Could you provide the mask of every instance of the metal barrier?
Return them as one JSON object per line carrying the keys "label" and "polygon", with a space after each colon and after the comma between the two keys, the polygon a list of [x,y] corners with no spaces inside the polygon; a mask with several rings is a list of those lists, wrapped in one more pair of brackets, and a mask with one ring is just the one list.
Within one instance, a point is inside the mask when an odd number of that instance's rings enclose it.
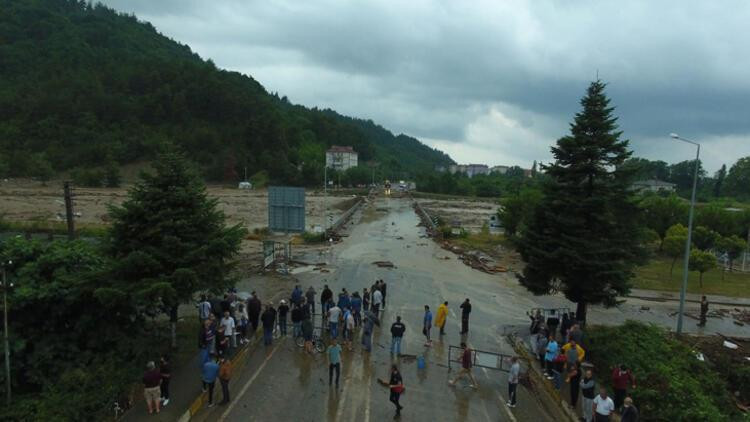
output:
{"label": "metal barrier", "polygon": [[553,310],[560,319],[564,313],[569,313],[571,312],[569,307],[561,307],[559,308],[531,308],[531,315],[534,316],[538,310],[545,318],[551,315]]}
{"label": "metal barrier", "polygon": [[359,197],[354,205],[348,210],[333,224],[329,230],[335,232],[339,230],[349,219],[365,202],[364,198]]}
{"label": "metal barrier", "polygon": [[[472,366],[509,372],[511,364],[510,359],[515,356],[500,353],[471,349]],[[448,358],[448,366],[449,370],[452,369],[452,363],[462,364],[463,348],[457,346],[449,345]]]}

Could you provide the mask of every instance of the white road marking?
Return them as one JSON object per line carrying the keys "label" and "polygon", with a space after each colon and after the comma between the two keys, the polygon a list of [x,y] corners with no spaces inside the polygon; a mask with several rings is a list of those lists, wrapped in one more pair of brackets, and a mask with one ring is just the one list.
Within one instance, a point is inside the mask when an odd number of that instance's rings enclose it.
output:
{"label": "white road marking", "polygon": [[[270,360],[273,355],[280,345],[278,341],[274,347],[253,375],[247,382],[243,387],[239,394],[235,397],[242,397],[247,391],[251,385]],[[223,413],[219,419],[219,421],[224,421],[228,416],[235,406],[235,405],[241,401],[235,399],[233,402],[232,400],[224,413]]]}

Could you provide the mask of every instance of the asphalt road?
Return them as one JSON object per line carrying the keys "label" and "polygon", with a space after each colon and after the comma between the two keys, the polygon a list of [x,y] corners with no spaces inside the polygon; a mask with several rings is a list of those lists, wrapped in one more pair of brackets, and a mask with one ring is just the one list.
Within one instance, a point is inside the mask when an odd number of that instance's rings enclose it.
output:
{"label": "asphalt road", "polygon": [[[388,389],[377,383],[377,378],[387,379],[392,361],[400,366],[406,388],[401,400],[403,407],[401,420],[508,421],[518,420],[550,421],[531,394],[520,388],[518,408],[508,409],[504,403],[507,393],[507,374],[501,371],[476,368],[474,374],[480,385],[476,391],[460,380],[454,388],[446,382],[456,373],[448,370],[448,344],[458,346],[460,342],[459,304],[468,296],[473,304],[469,334],[464,339],[476,349],[512,354],[512,350],[502,336],[504,324],[526,324],[525,310],[535,304],[527,299],[520,301],[519,293],[509,290],[495,277],[469,269],[455,259],[439,259],[447,254],[426,238],[407,199],[379,198],[375,206],[365,210],[360,221],[344,241],[334,246],[330,257],[331,274],[309,273],[297,274],[305,290],[310,283],[320,291],[326,282],[336,293],[345,287],[350,291],[368,289],[377,278],[385,279],[388,287],[382,327],[374,332],[372,353],[364,352],[356,338],[353,352],[343,351],[342,376],[340,390],[327,386],[328,367],[325,355],[306,355],[290,338],[278,340],[270,347],[260,346],[250,353],[243,368],[235,374],[230,386],[233,395],[231,404],[202,410],[195,416],[195,420],[216,421],[277,420],[312,421],[378,421],[393,418],[394,407],[388,400]],[[425,347],[421,327],[423,307],[427,303],[435,311],[443,300],[448,300],[451,312],[443,339],[433,330],[433,347]],[[426,369],[418,369],[415,358],[391,358],[389,326],[399,314],[407,325],[401,354],[425,356]],[[387,269],[372,265],[372,261],[392,261],[397,268]]]}
{"label": "asphalt road", "polygon": [[[293,343],[291,338],[276,340],[272,346],[260,346],[249,353],[246,364],[235,374],[230,387],[233,395],[231,404],[201,410],[193,419],[201,421],[246,421],[250,420],[309,421],[379,421],[392,418],[394,413],[386,388],[378,384],[377,378],[387,379],[391,363],[397,363],[401,369],[406,389],[401,401],[404,407],[401,420],[504,421],[544,421],[552,419],[542,409],[535,395],[519,387],[518,407],[509,410],[504,404],[507,397],[507,373],[497,370],[474,368],[480,387],[474,390],[461,381],[454,388],[447,383],[456,371],[448,371],[448,345],[458,346],[462,339],[459,334],[459,304],[468,297],[473,305],[469,334],[463,339],[475,349],[514,354],[503,335],[510,330],[521,330],[529,324],[525,312],[534,307],[574,306],[560,296],[536,297],[528,293],[510,274],[490,275],[469,268],[426,237],[407,198],[381,198],[357,216],[359,223],[350,227],[351,232],[327,254],[295,258],[312,262],[328,261],[330,273],[311,271],[295,274],[305,291],[310,284],[321,291],[325,282],[336,294],[345,286],[350,292],[371,286],[376,279],[384,279],[388,284],[386,309],[382,315],[383,325],[374,333],[372,353],[363,352],[357,334],[353,351],[343,351],[341,388],[337,390],[327,385],[328,367],[325,355],[307,355]],[[589,323],[618,324],[629,318],[653,322],[666,326],[674,326],[674,316],[669,316],[676,304],[629,300],[626,304],[610,309],[590,307]],[[423,306],[428,304],[434,312],[445,299],[451,310],[445,337],[439,337],[433,328],[433,347],[425,347],[421,329]],[[399,314],[407,326],[402,348],[404,354],[423,355],[427,363],[425,369],[418,369],[414,358],[391,358],[389,326]],[[382,268],[372,265],[373,261],[391,261],[396,268]],[[731,323],[711,322],[719,328],[733,335]],[[686,331],[697,331],[688,321]],[[641,310],[644,303],[651,309]]]}

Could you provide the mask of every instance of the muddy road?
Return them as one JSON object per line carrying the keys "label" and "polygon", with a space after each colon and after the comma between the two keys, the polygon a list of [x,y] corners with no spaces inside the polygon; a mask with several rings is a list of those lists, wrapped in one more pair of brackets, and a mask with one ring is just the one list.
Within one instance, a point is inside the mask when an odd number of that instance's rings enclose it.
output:
{"label": "muddy road", "polygon": [[[346,238],[325,253],[316,252],[294,258],[309,262],[328,261],[327,272],[303,271],[294,274],[305,291],[311,284],[319,293],[327,283],[336,295],[344,287],[350,292],[371,286],[376,279],[384,279],[388,286],[381,327],[375,330],[372,353],[363,352],[358,330],[355,334],[354,351],[343,351],[340,390],[328,386],[328,366],[325,354],[307,355],[289,338],[280,338],[268,347],[260,345],[251,350],[243,367],[235,374],[231,383],[232,404],[199,410],[195,418],[202,421],[281,420],[312,421],[379,421],[393,418],[394,412],[386,388],[378,384],[377,378],[386,378],[392,362],[400,366],[406,389],[401,401],[404,407],[401,420],[507,421],[551,421],[534,393],[519,386],[518,407],[510,409],[505,406],[507,395],[507,373],[496,370],[474,368],[474,374],[480,385],[476,391],[461,381],[453,388],[447,381],[456,373],[447,369],[448,347],[465,341],[475,349],[514,354],[503,335],[510,331],[528,332],[526,312],[529,308],[574,306],[560,296],[533,297],[509,274],[486,274],[467,267],[453,256],[445,260],[446,252],[425,236],[408,198],[381,198],[358,214]],[[673,328],[676,303],[630,301],[610,310],[591,306],[589,323],[618,324],[629,318],[650,321]],[[421,327],[424,304],[434,311],[442,301],[448,301],[450,310],[445,336],[439,336],[433,328],[433,347],[425,347]],[[402,354],[424,356],[427,368],[419,369],[414,358],[391,358],[389,325],[400,315],[407,327],[402,346]],[[473,305],[469,334],[460,336],[460,302],[469,297]],[[739,335],[732,325],[710,320],[708,328],[729,335]],[[374,261],[391,261],[395,267],[384,268],[373,265]],[[688,321],[686,330],[694,332],[698,329]]]}

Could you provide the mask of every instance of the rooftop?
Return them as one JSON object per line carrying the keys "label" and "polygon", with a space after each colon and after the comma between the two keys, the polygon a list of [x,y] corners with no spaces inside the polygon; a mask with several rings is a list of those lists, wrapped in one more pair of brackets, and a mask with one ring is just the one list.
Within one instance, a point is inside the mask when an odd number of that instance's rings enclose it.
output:
{"label": "rooftop", "polygon": [[356,151],[350,146],[342,146],[332,145],[327,151],[327,152],[346,153],[356,153]]}

